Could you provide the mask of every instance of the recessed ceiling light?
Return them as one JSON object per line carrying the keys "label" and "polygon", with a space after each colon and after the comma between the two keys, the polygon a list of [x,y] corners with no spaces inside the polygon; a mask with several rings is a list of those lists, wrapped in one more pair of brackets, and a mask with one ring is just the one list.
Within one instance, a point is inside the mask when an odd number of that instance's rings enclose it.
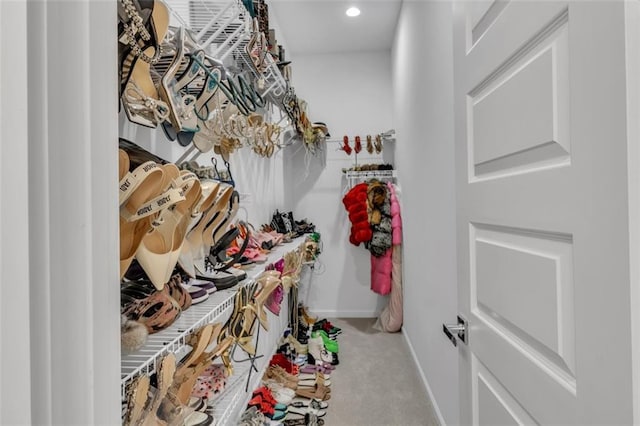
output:
{"label": "recessed ceiling light", "polygon": [[346,11],[346,15],[350,17],[355,17],[360,15],[361,11],[356,7],[351,7]]}

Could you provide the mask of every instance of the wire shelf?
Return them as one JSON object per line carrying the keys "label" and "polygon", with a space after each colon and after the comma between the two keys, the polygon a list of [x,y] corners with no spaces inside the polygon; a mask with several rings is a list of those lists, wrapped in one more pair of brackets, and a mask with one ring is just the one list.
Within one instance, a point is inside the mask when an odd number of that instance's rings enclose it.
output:
{"label": "wire shelf", "polygon": [[[196,329],[206,324],[216,322],[225,322],[231,314],[233,307],[233,299],[239,287],[235,287],[230,289],[218,291],[210,295],[207,300],[197,305],[193,305],[182,313],[178,319],[168,328],[157,333],[149,335],[147,341],[143,347],[134,353],[121,356],[121,394],[124,401],[128,384],[137,376],[141,374],[152,374],[155,370],[157,364],[167,353],[174,352],[179,360],[191,349],[186,343],[186,338]],[[304,240],[302,236],[289,243],[278,246],[268,255],[268,260],[263,264],[255,265],[247,270],[247,278],[241,284],[245,285],[255,281],[262,272],[265,266],[282,258],[285,253],[292,250]]]}
{"label": "wire shelf", "polygon": [[214,58],[223,62],[233,74],[248,74],[252,76],[252,80],[258,83],[256,88],[261,95],[279,108],[288,85],[271,54],[266,54],[265,59],[266,65],[264,71],[260,73],[254,66],[246,48],[252,32],[252,18],[240,1],[236,0],[227,1],[199,0],[182,1],[176,0],[168,0],[171,9],[173,21],[181,24],[190,29],[199,45],[204,49]]}

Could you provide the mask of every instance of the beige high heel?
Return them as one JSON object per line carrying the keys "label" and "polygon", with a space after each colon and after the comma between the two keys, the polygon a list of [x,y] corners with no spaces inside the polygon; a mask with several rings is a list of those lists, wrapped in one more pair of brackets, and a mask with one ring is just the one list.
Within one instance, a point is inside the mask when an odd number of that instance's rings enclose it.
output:
{"label": "beige high heel", "polygon": [[173,241],[168,265],[166,280],[169,280],[178,261],[182,250],[187,232],[187,229],[190,224],[197,203],[201,197],[202,192],[200,183],[195,174],[186,171],[182,171],[180,176],[182,188],[185,194],[185,202],[178,204],[172,212],[177,220],[177,224],[174,230]]}
{"label": "beige high heel", "polygon": [[281,280],[277,277],[267,272],[268,273],[263,273],[257,280],[258,284],[260,284],[260,288],[253,297],[254,304],[259,322],[265,330],[268,330],[269,325],[268,324],[267,313],[263,306],[271,293],[281,284]]}
{"label": "beige high heel", "polygon": [[[144,237],[136,252],[136,257],[141,266],[151,281],[158,290],[162,290],[165,284],[170,277],[170,273],[168,269],[171,259],[173,245],[174,231],[178,224],[180,218],[173,214],[172,210],[166,209],[161,212],[158,218],[154,221],[152,229]],[[171,190],[180,192],[182,199],[175,203],[174,210],[179,205],[185,202],[184,191],[178,183],[180,177],[180,173],[177,167],[173,164],[167,164],[162,167],[165,173],[164,185],[168,182]]]}
{"label": "beige high heel", "polygon": [[119,172],[121,176],[120,185],[120,217],[119,221],[120,265],[120,280],[124,276],[144,236],[151,228],[151,215],[159,211],[159,207],[152,201],[162,190],[164,174],[163,169],[153,162],[144,163],[132,172],[128,172],[129,158],[123,150],[120,154],[120,168]]}

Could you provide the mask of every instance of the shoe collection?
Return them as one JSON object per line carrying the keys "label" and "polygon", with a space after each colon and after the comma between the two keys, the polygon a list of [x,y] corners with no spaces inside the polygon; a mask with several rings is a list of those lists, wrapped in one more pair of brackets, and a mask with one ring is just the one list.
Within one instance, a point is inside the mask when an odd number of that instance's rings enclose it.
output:
{"label": "shoe collection", "polygon": [[[242,285],[235,294],[233,312],[226,323],[206,324],[190,334],[185,342],[191,349],[183,360],[177,362],[174,354],[167,355],[157,365],[154,376],[155,390],[150,387],[150,376],[140,376],[131,382],[127,390],[124,425],[172,424],[189,426],[214,424],[212,410],[220,396],[224,391],[227,380],[234,372],[231,357],[232,350],[236,345],[252,357],[257,353],[252,339],[258,325],[268,331],[269,325],[265,309],[278,312],[285,293],[298,285],[303,259],[303,245],[289,252],[279,261],[266,266],[265,271],[252,282]],[[255,391],[251,403],[261,415],[273,419],[278,419],[287,408],[275,398],[281,398],[285,393],[293,399],[295,393],[283,391],[273,393],[270,388],[264,387]],[[297,371],[281,353],[274,358],[271,372],[279,378]],[[155,295],[171,294],[174,288],[181,288],[175,275],[164,287],[162,292],[156,290]],[[185,304],[189,294],[183,289],[176,297]],[[301,383],[311,385],[310,376],[295,380],[307,379]],[[147,283],[145,288],[149,291],[155,290],[152,283]]]}
{"label": "shoe collection", "polygon": [[[366,149],[369,154],[374,154],[372,153],[380,154],[383,150],[383,138],[386,137],[386,134],[382,133],[372,137],[371,135],[366,135]],[[354,151],[356,155],[360,153],[363,149],[362,144],[362,140],[360,136],[354,136],[354,146],[351,148],[349,136],[345,135],[341,146],[340,145],[340,149],[344,151],[347,155],[351,155]]]}
{"label": "shoe collection", "polygon": [[[180,26],[170,26],[170,10],[162,0],[118,0],[119,88],[121,103],[129,121],[144,126],[154,128],[161,126],[167,137],[183,146],[192,144],[203,153],[213,150],[227,160],[235,149],[248,145],[257,155],[270,158],[281,147],[280,136],[283,129],[276,123],[266,119],[268,115],[258,112],[268,110],[266,95],[282,110],[287,113],[299,136],[306,141],[310,135],[323,140],[329,134],[326,125],[310,124],[305,112],[305,103],[297,98],[290,86],[285,97],[285,86],[278,90],[278,97],[264,86],[265,79],[281,73],[274,58],[283,59],[283,54],[273,52],[273,48],[267,40],[268,28],[261,30],[258,18],[241,27],[245,32],[235,35],[248,40],[232,57],[246,57],[249,67],[242,60],[227,69],[223,61],[207,54],[208,35]],[[247,6],[253,11],[253,2],[238,3],[237,16],[246,16]],[[227,18],[221,17],[211,25],[228,26]],[[284,65],[290,75],[290,65]]]}
{"label": "shoe collection", "polygon": [[331,375],[339,363],[337,338],[342,332],[340,328],[334,326],[326,319],[320,320],[311,316],[305,306],[298,306],[298,332],[296,338],[287,330],[276,353],[271,359],[262,379],[261,385],[253,393],[247,409],[242,416],[240,424],[244,426],[255,425],[322,425],[329,405],[326,401],[331,398]]}
{"label": "shoe collection", "polygon": [[[251,224],[234,220],[239,207],[239,197],[233,186],[207,177],[200,177],[190,171],[170,163],[150,160],[151,155],[138,148],[133,149],[129,143],[127,150],[121,148],[119,169],[120,185],[120,238],[121,312],[125,317],[122,323],[122,348],[125,353],[136,352],[145,342],[148,334],[160,331],[170,326],[189,306],[205,302],[214,291],[231,288],[246,278],[246,272],[236,267],[265,262],[270,251],[287,240],[284,235],[275,230],[256,230]],[[279,304],[270,299],[269,309],[276,312],[279,308]],[[205,167],[198,167],[199,174],[208,176]],[[276,294],[282,301],[283,293],[276,289]],[[300,221],[297,226],[309,225]]]}
{"label": "shoe collection", "polygon": [[355,172],[364,171],[385,171],[394,170],[393,165],[384,163],[386,164],[368,164],[358,165],[348,168],[342,168],[343,173],[350,171],[357,171]]}
{"label": "shoe collection", "polygon": [[295,220],[292,212],[281,212],[277,210],[273,213],[271,223],[268,225],[263,225],[263,228],[273,230],[285,235],[286,238],[292,239],[304,234],[311,234],[315,232],[315,225],[308,223],[306,219],[299,221]]}

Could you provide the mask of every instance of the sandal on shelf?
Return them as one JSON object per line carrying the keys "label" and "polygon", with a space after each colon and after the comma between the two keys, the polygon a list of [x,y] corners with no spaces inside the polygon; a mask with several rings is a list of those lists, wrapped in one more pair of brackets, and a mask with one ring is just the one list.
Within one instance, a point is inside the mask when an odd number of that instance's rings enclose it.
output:
{"label": "sandal on shelf", "polygon": [[[206,214],[191,232],[201,232],[201,237],[194,235],[191,237],[195,241],[191,243],[192,249],[192,256],[196,270],[201,273],[206,273],[206,267],[205,258],[214,242],[213,237],[214,230],[224,219],[227,211],[229,207],[229,203],[233,194],[234,190],[232,186],[226,184],[220,183],[217,198],[213,205]],[[196,241],[201,241],[201,244],[196,244]]]}
{"label": "sandal on shelf", "polygon": [[176,301],[165,293],[156,291],[150,294],[146,294],[142,290],[131,287],[124,287],[121,291],[121,313],[132,320],[137,321],[145,325],[150,333],[154,333],[162,330],[170,326],[179,316],[181,312],[181,308]]}
{"label": "sandal on shelf", "polygon": [[126,389],[126,413],[123,422],[123,426],[133,426],[138,425],[142,418],[147,407],[148,396],[150,385],[150,380],[148,375],[140,375],[130,382]]}
{"label": "sandal on shelf", "polygon": [[166,209],[161,212],[152,229],[143,239],[136,253],[138,261],[156,287],[161,290],[165,283],[169,280],[177,262],[184,237],[184,232],[190,212],[199,195],[200,187],[196,176],[191,173],[182,174],[174,164],[167,164],[163,166],[166,176],[170,179],[170,186],[172,191],[177,191],[182,195],[182,199],[176,203],[171,209]]}
{"label": "sandal on shelf", "polygon": [[199,218],[196,224],[187,233],[184,245],[181,251],[178,262],[183,270],[191,277],[195,277],[196,273],[195,261],[194,257],[199,255],[202,250],[203,244],[203,232],[207,223],[211,221],[217,211],[215,205],[218,195],[220,184],[215,181],[207,180],[201,182],[203,197],[202,203],[197,207]]}
{"label": "sandal on shelf", "polygon": [[173,382],[173,378],[176,367],[176,361],[174,353],[169,353],[160,360],[156,369],[157,385],[157,389],[153,398],[146,416],[141,426],[154,426],[167,424],[166,420],[158,417],[159,410]]}
{"label": "sandal on shelf", "polygon": [[[168,116],[169,110],[167,104],[161,101],[151,75],[151,65],[157,62],[160,56],[160,44],[167,33],[169,21],[169,11],[167,7],[161,0],[145,1],[138,2],[139,6],[144,4],[144,9],[140,10],[135,5],[134,0],[120,0],[126,15],[130,19],[126,22],[120,21],[126,32],[119,40],[125,45],[120,48],[120,91],[125,112],[130,121],[149,127],[155,127]],[[153,10],[146,21],[140,14],[141,12],[148,17],[149,8]]]}
{"label": "sandal on shelf", "polygon": [[268,274],[266,275],[263,274],[256,280],[260,287],[258,291],[253,298],[256,310],[260,323],[265,330],[268,330],[268,323],[267,314],[264,308],[267,300],[273,291],[275,291],[277,287],[282,285],[280,279]]}
{"label": "sandal on shelf", "polygon": [[[176,375],[176,382],[174,388],[174,392],[178,399],[183,403],[188,402],[198,379],[202,374],[211,364],[216,357],[221,357],[228,372],[231,368],[227,354],[231,341],[228,339],[220,339],[221,333],[223,327],[221,323],[216,323],[213,327],[212,332],[205,347],[205,351],[201,352],[196,358],[195,353],[183,365]],[[198,342],[202,342],[205,336],[201,336]],[[206,350],[215,344],[212,350],[206,351]]]}
{"label": "sandal on shelf", "polygon": [[185,95],[181,97],[175,89],[176,80],[175,76],[184,57],[184,28],[180,26],[175,33],[172,42],[175,49],[173,61],[165,72],[158,87],[160,96],[170,107],[170,111],[169,118],[175,130],[180,131],[197,132],[197,117],[195,113],[195,104],[196,98],[192,95]]}
{"label": "sandal on shelf", "polygon": [[214,246],[216,242],[220,240],[225,233],[228,227],[234,220],[239,208],[239,194],[236,190],[232,191],[232,192],[228,202],[228,208],[225,213],[226,213],[222,219],[214,229],[212,236],[212,242],[211,246]]}
{"label": "sandal on shelf", "polygon": [[221,323],[209,324],[202,327],[195,333],[190,336],[186,342],[192,349],[176,371],[174,383],[173,392],[176,396],[183,404],[187,404],[200,371],[205,369],[207,365],[202,365],[207,358],[206,350],[211,344],[215,342],[221,329]]}

